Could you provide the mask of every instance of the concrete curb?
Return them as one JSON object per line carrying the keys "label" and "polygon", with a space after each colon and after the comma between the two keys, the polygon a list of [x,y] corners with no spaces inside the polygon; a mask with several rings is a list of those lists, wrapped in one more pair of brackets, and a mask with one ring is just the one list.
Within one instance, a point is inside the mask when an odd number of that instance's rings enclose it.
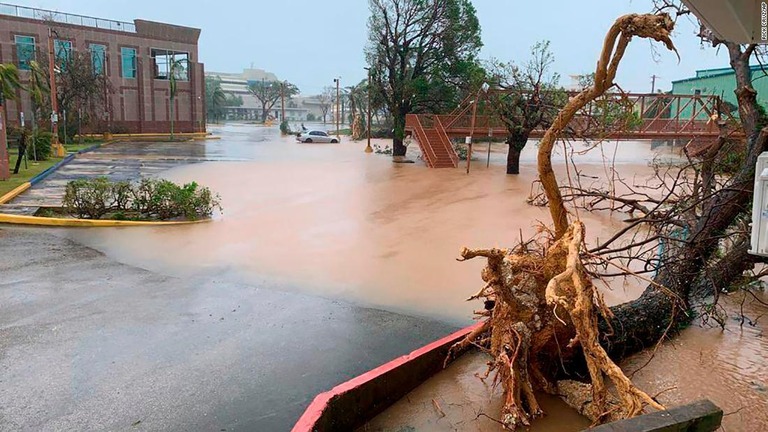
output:
{"label": "concrete curb", "polygon": [[293,428],[291,432],[319,432],[343,430],[353,430],[361,426],[442,369],[443,363],[451,346],[484,323],[477,323],[429,344],[337,386],[327,392],[319,394],[309,406]]}
{"label": "concrete curb", "polygon": [[68,163],[75,158],[77,154],[70,154],[60,161],[34,177],[28,182],[33,186],[43,180],[62,166]]}
{"label": "concrete curb", "polygon": [[101,147],[102,145],[108,143],[99,143],[90,147],[80,150],[75,153],[70,154],[59,162],[40,173],[28,181],[24,183],[8,193],[0,197],[0,204],[6,204],[28,189],[32,186],[40,182],[59,168],[74,159],[78,155],[93,151]]}
{"label": "concrete curb", "polygon": [[0,205],[5,204],[9,202],[28,189],[32,186],[30,182],[25,182],[16,188],[7,193],[0,198]]}
{"label": "concrete curb", "polygon": [[193,221],[137,221],[103,220],[75,219],[41,217],[6,214],[0,213],[0,224],[5,224],[52,227],[69,227],[92,228],[153,226],[174,226],[198,224],[212,221],[212,219],[205,219]]}
{"label": "concrete curb", "polygon": [[[458,331],[337,386],[327,392],[318,395],[293,427],[292,432],[330,432],[342,430],[355,430],[362,426],[441,370],[448,351],[453,344],[461,340],[472,331],[482,326],[482,322]],[[711,432],[719,428],[723,415],[723,410],[706,400],[683,406],[597,427],[594,431],[607,432]]]}

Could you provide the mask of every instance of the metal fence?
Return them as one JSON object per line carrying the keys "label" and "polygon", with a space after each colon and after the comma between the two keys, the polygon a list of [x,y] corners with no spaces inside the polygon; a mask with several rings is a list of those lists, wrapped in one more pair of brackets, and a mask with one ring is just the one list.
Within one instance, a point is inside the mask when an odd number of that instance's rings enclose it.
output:
{"label": "metal fence", "polygon": [[6,15],[37,20],[76,25],[81,26],[132,33],[136,32],[135,24],[131,23],[92,17],[58,12],[54,11],[18,6],[4,3],[0,3],[0,15]]}

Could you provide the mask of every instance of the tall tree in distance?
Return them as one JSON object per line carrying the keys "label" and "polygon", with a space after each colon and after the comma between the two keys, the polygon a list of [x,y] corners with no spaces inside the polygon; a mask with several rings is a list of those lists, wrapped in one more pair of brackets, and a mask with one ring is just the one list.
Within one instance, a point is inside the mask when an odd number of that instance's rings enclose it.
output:
{"label": "tall tree in distance", "polygon": [[284,90],[281,89],[282,85],[280,81],[267,81],[263,80],[254,82],[249,85],[249,91],[258,99],[262,106],[262,122],[266,122],[268,116],[270,111],[281,98],[281,91],[285,92],[284,96],[288,98],[299,93],[298,87],[293,84],[285,82],[284,86]]}
{"label": "tall tree in distance", "polygon": [[327,115],[333,103],[335,96],[335,88],[328,86],[323,89],[323,92],[317,96],[318,103],[322,114],[323,124],[326,124],[327,120]]}
{"label": "tall tree in distance", "polygon": [[205,78],[206,101],[206,109],[208,118],[213,120],[217,123],[227,102],[227,95],[223,90],[221,84],[221,79],[218,77],[209,77],[211,76]]}
{"label": "tall tree in distance", "polygon": [[[115,90],[103,70],[96,70],[92,55],[89,51],[66,50],[54,60],[58,71],[56,75],[56,94],[57,104],[60,112],[67,112],[67,131],[71,136],[78,132],[80,124],[94,128],[99,120],[104,118],[105,114],[112,111],[112,105],[108,96]],[[43,50],[37,52],[37,61],[30,62],[30,81],[27,88],[30,92],[37,123],[46,124],[51,113],[50,88],[49,62],[47,54]],[[63,127],[60,132],[63,139]]]}
{"label": "tall tree in distance", "polygon": [[567,102],[567,93],[559,87],[559,75],[551,70],[555,58],[549,48],[549,41],[543,41],[535,44],[531,49],[531,58],[523,64],[491,62],[489,69],[491,76],[490,81],[497,90],[489,99],[508,131],[507,143],[509,147],[507,162],[507,174],[519,174],[520,155],[525,146],[532,131],[540,127],[548,128],[563,105]]}
{"label": "tall tree in distance", "polygon": [[474,7],[470,0],[369,0],[371,14],[368,22],[369,38],[366,54],[367,61],[372,71],[372,91],[380,93],[393,119],[394,125],[393,157],[405,156],[406,150],[403,141],[405,133],[405,116],[412,112],[431,111],[436,112],[455,107],[460,93],[457,84],[466,85],[480,68],[477,64],[476,57],[482,45],[479,24]]}

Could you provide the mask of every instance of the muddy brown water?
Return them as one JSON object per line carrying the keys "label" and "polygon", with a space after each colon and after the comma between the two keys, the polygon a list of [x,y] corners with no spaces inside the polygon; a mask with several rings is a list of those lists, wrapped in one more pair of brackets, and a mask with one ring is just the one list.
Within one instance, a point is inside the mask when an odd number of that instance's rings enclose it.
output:
{"label": "muddy brown water", "polygon": [[[412,392],[363,427],[359,428],[356,432],[417,432],[446,431],[495,432],[501,430],[498,420],[503,401],[501,386],[494,386],[492,377],[482,380],[477,376],[484,376],[487,366],[488,356],[479,352],[472,352],[461,357],[446,369]],[[532,423],[530,432],[575,432],[590,427],[590,422],[555,397],[544,394],[537,394],[537,399],[548,415]]]}
{"label": "muddy brown water", "polygon": [[[421,163],[393,165],[386,156],[363,153],[364,143],[344,143],[339,145],[297,144],[290,138],[279,138],[274,130],[242,126],[228,126],[217,130],[223,140],[208,144],[210,152],[229,157],[230,161],[190,165],[165,172],[164,177],[177,181],[197,181],[220,193],[224,212],[212,223],[172,228],[83,230],[59,232],[121,261],[169,275],[209,275],[252,283],[283,282],[313,294],[399,312],[431,317],[461,325],[470,322],[472,311],[479,305],[463,301],[481,287],[482,260],[462,263],[455,261],[462,247],[507,247],[534,234],[540,222],[548,223],[548,211],[526,204],[535,175],[535,144],[523,151],[521,176],[504,175],[504,146],[493,147],[490,168],[486,168],[486,144],[479,144],[470,175],[463,169],[430,170]],[[727,331],[693,326],[672,343],[660,347],[651,363],[635,375],[637,382],[651,393],[667,390],[658,397],[662,402],[674,405],[706,396],[729,412],[742,410],[726,417],[725,430],[768,430],[768,368],[764,359],[767,350],[761,322],[741,327],[730,321]],[[640,184],[652,173],[647,163],[654,157],[676,158],[670,148],[652,151],[648,142],[608,143],[600,150],[574,156],[586,180],[607,177],[607,161],[612,161],[622,176]],[[608,238],[621,223],[621,215],[580,213],[591,242]],[[644,287],[642,281],[618,282],[604,292],[610,305],[636,298]],[[629,370],[645,363],[647,353],[627,361]],[[566,172],[562,163],[555,167],[563,179],[576,174]],[[761,309],[752,302],[747,307],[756,318]]]}

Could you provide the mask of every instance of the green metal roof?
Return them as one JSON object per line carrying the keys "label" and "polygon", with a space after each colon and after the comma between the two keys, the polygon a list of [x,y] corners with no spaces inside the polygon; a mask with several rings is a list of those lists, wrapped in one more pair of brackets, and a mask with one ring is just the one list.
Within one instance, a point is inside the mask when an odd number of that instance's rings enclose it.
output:
{"label": "green metal roof", "polygon": [[[706,69],[696,70],[696,76],[694,77],[677,80],[672,81],[672,84],[694,81],[709,78],[727,75],[735,74],[734,70],[729,67],[724,68]],[[750,68],[751,72],[763,71],[765,69],[766,73],[768,73],[768,66],[765,67],[761,65],[751,65]]]}

